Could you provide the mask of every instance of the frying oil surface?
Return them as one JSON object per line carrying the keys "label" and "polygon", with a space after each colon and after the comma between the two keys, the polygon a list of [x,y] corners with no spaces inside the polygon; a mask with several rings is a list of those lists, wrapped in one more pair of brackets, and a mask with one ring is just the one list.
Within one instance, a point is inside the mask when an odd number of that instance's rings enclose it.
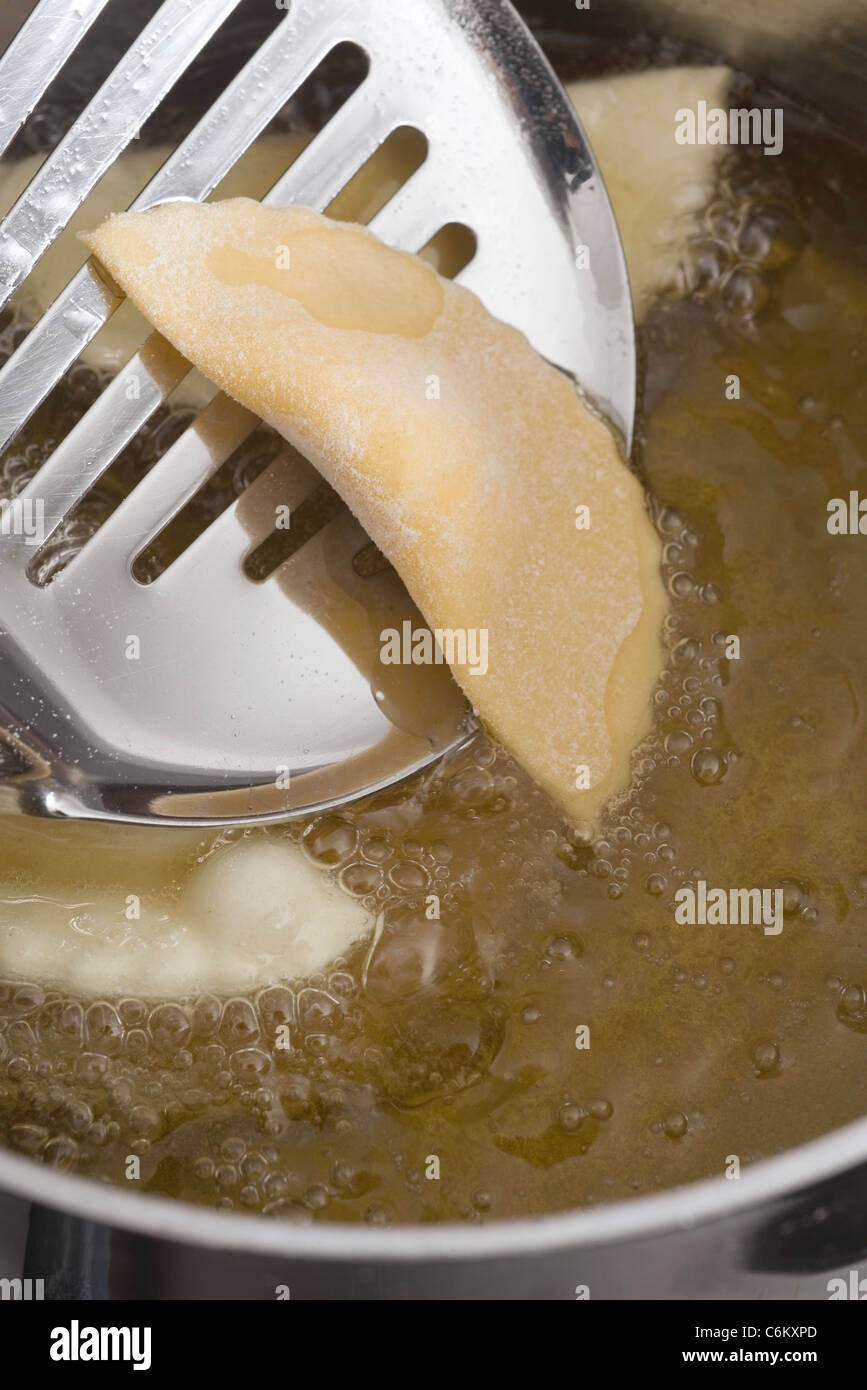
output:
{"label": "frying oil surface", "polygon": [[[638,460],[655,503],[671,607],[653,734],[636,756],[633,786],[592,841],[574,835],[522,771],[484,739],[413,783],[304,827],[254,833],[293,837],[349,891],[383,914],[381,933],[321,976],[229,999],[77,999],[12,981],[0,989],[0,1137],[47,1163],[123,1182],[127,1154],[141,1158],[141,1189],[302,1220],[422,1221],[495,1217],[596,1203],[723,1172],[731,1154],[747,1164],[864,1113],[867,982],[864,746],[867,640],[859,614],[865,572],[864,537],[828,536],[827,501],[865,483],[862,339],[867,273],[843,233],[835,186],[814,176],[852,158],[822,135],[800,131],[798,160],[733,159],[685,268],[685,293],[659,303],[643,330],[645,385]],[[676,890],[703,880],[712,886],[783,889],[784,930],[772,937],[759,926],[678,926],[673,910]],[[26,449],[1,461],[0,486],[19,486],[68,422],[49,413]],[[194,839],[150,888],[171,897],[212,841]],[[40,891],[38,856],[17,856],[18,892]],[[75,413],[96,385],[80,377],[51,408]],[[54,826],[69,886],[89,886]],[[126,461],[130,483],[155,457],[152,440]],[[86,518],[59,543],[54,562],[81,543]],[[134,892],[118,862],[117,891]]]}

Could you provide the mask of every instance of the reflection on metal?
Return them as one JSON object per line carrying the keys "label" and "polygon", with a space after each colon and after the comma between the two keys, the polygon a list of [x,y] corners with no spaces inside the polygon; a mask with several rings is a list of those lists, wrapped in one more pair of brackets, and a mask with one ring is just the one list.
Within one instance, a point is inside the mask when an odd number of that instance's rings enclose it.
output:
{"label": "reflection on metal", "polygon": [[[15,810],[43,816],[191,823],[286,818],[366,794],[407,776],[465,740],[472,727],[464,700],[442,668],[384,668],[378,659],[378,632],[416,614],[392,570],[364,579],[351,562],[368,540],[345,512],[338,512],[262,584],[248,581],[243,562],[274,531],[274,497],[305,487],[303,461],[278,460],[154,582],[143,587],[131,576],[133,561],[212,474],[256,420],[219,397],[122,503],[70,564],[42,589],[27,576],[32,554],[15,535],[0,537],[0,698],[21,738],[48,765],[40,777],[5,785]],[[561,86],[513,8],[499,0],[298,0],[140,195],[134,207],[178,197],[204,198],[322,59],[341,43],[353,43],[369,60],[367,75],[264,199],[326,207],[394,130],[409,126],[427,136],[427,157],[369,224],[384,241],[419,251],[448,223],[471,230],[477,249],[459,275],[495,315],[520,327],[543,355],[572,375],[628,437],[633,423],[635,370],[631,304],[617,228],[595,163]],[[0,251],[12,281],[22,278],[137,128],[134,119],[185,67],[183,48],[159,12],[141,82],[134,47],[108,80],[107,132],[91,102],[0,227]],[[21,496],[43,499],[48,539],[188,370],[182,356],[154,335],[55,450]],[[85,265],[0,371],[0,442],[10,439],[118,304],[116,290]],[[230,0],[182,0],[190,50],[235,7]],[[592,246],[592,272],[576,270],[576,250]],[[52,231],[43,203],[52,189]]]}

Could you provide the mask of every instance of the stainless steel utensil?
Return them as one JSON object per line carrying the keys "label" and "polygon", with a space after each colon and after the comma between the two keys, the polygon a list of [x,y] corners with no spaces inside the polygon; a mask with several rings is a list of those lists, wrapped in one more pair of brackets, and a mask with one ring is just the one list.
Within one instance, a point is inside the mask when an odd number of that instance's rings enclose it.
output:
{"label": "stainless steel utensil", "polygon": [[[153,334],[0,518],[0,729],[13,766],[0,785],[0,809],[43,816],[189,824],[284,819],[370,793],[421,768],[468,737],[468,713],[455,687],[435,699],[409,698],[401,711],[383,697],[376,670],[361,666],[276,573],[262,585],[249,582],[241,564],[256,542],[256,498],[264,519],[281,478],[276,464],[156,581],[144,587],[131,574],[132,561],[209,478],[256,422],[241,408],[217,400],[143,480],[63,572],[43,587],[29,576],[35,541],[48,539],[190,368],[177,352]],[[447,222],[461,221],[477,236],[477,252],[460,277],[495,314],[523,329],[539,351],[571,374],[629,438],[635,385],[633,326],[626,273],[613,215],[590,150],[554,73],[512,7],[500,0],[295,0],[287,15],[132,204],[140,209],[174,197],[204,199],[320,61],[341,41],[355,43],[370,60],[366,79],[267,195],[268,204],[305,203],[322,210],[396,127],[411,125],[428,137],[427,159],[370,224],[379,237],[405,250],[418,250]],[[239,0],[167,0],[44,164],[0,226],[0,306],[4,303]],[[0,448],[9,443],[117,306],[121,298],[90,263],[74,277],[0,371]],[[43,0],[0,63],[0,135],[9,139],[58,65],[45,52],[68,53],[101,7],[95,0]],[[332,578],[361,606],[365,600],[349,563],[364,535],[345,514],[330,521]],[[217,411],[224,416],[220,444],[206,427]]]}
{"label": "stainless steel utensil", "polygon": [[[133,1182],[118,1188],[56,1169],[5,1149],[0,1150],[0,1190],[17,1196],[0,1196],[0,1275],[45,1278],[47,1298],[274,1298],[277,1284],[290,1286],[292,1299],[575,1299],[577,1285],[589,1286],[592,1299],[827,1300],[829,1276],[867,1272],[867,1120],[768,1160],[746,1166],[739,1182],[719,1177],[666,1192],[543,1217],[388,1228],[321,1222],[309,1227],[144,1195]],[[559,28],[627,45],[636,33],[664,34],[668,43],[697,45],[769,80],[812,104],[863,143],[867,138],[867,106],[862,99],[867,58],[867,14],[862,0],[753,0],[733,0],[725,7],[708,7],[703,0],[625,0],[564,16],[564,0],[533,0],[522,7]],[[9,0],[0,12],[0,34],[8,35],[30,8],[30,0]],[[14,1264],[29,1225],[31,1234],[24,1266]]]}

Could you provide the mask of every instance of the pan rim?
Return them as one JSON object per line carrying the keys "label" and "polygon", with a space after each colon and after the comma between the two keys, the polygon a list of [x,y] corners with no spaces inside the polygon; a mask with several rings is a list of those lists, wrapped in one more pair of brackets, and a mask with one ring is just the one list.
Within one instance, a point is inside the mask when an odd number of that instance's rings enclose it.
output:
{"label": "pan rim", "polygon": [[541,1256],[566,1249],[586,1249],[683,1231],[729,1217],[748,1214],[751,1209],[803,1193],[867,1161],[867,1121],[865,1117],[769,1158],[757,1161],[734,1183],[719,1175],[665,1191],[588,1208],[495,1220],[480,1226],[456,1222],[438,1225],[398,1224],[383,1228],[346,1223],[299,1226],[251,1213],[226,1212],[178,1199],[124,1191],[114,1184],[81,1175],[58,1172],[7,1150],[0,1151],[0,1189],[49,1208],[149,1237],[238,1253],[336,1262],[355,1261],[396,1264]]}

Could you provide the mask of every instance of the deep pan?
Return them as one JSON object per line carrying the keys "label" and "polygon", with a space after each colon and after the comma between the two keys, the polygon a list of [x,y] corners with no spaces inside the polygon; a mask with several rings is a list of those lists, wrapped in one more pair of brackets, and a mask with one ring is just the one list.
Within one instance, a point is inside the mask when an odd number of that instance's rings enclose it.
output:
{"label": "deep pan", "polygon": [[[664,283],[634,275],[640,375],[632,464],[647,494],[669,603],[652,726],[599,826],[576,829],[509,755],[481,731],[403,784],[289,827],[214,835],[196,829],[142,846],[134,830],[38,825],[4,816],[0,829],[0,1187],[33,1206],[25,1273],[65,1280],[65,1296],[291,1298],[826,1298],[867,1253],[867,639],[860,613],[865,561],[859,525],[867,407],[863,398],[866,18],[862,8],[732,0],[718,16],[697,2],[522,7],[563,82],[689,66],[734,69],[734,81],[695,105],[695,120],[671,110],[669,167],[678,152],[707,154],[712,192],[683,207],[687,234]],[[281,441],[263,427],[230,449],[207,488],[138,556],[138,578],[157,585],[209,525],[235,504],[263,588],[296,553],[257,526],[252,491],[276,460]],[[337,496],[313,482],[302,543],[344,596],[372,584],[375,622],[344,630],[348,647],[393,632],[402,659],[420,618]],[[337,958],[281,973],[261,904],[284,891],[262,858],[248,879],[218,873],[233,854],[279,851],[349,905]],[[129,444],[36,563],[48,586],[172,446],[203,402],[178,391]],[[144,162],[184,135],[277,19],[243,3],[140,137]],[[0,459],[0,497],[14,496],[99,396],[116,370],[108,355],[76,364]],[[147,18],[106,9],[76,62],[0,166],[53,147],[68,120]],[[304,143],[358,80],[357,55],[341,53],[267,137]],[[0,323],[0,361],[22,344],[38,310],[25,286]],[[443,274],[459,274],[471,247],[440,248]],[[608,180],[629,263],[636,233]],[[414,159],[410,144],[378,175],[392,192],[396,168]],[[171,988],[172,949],[184,941],[183,987]],[[4,43],[27,11],[2,16]]]}

